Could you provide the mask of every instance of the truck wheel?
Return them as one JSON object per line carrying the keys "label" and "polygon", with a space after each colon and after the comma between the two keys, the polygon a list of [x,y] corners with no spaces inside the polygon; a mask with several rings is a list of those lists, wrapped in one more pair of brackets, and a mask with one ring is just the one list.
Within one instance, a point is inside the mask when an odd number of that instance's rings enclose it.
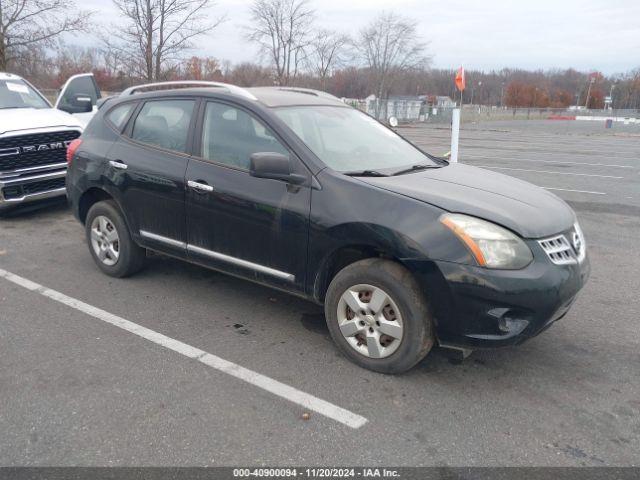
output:
{"label": "truck wheel", "polygon": [[362,367],[382,373],[401,373],[410,369],[426,356],[434,344],[433,322],[427,303],[418,284],[409,271],[397,263],[385,259],[374,258],[358,261],[344,268],[332,279],[325,298],[325,315],[331,336],[341,351],[350,359]]}
{"label": "truck wheel", "polygon": [[113,201],[108,200],[99,202],[93,205],[88,212],[85,223],[86,236],[90,252],[99,268],[108,275],[119,278],[129,276],[137,272],[143,267],[146,255],[146,251],[135,243],[132,239],[128,228],[121,213]]}

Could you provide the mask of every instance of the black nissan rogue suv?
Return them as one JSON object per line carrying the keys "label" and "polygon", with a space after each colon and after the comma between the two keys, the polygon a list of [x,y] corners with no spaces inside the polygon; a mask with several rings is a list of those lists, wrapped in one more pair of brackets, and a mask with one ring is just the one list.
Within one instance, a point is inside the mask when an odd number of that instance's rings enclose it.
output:
{"label": "black nissan rogue suv", "polygon": [[565,315],[588,276],[589,268],[584,237],[571,207],[550,192],[511,177],[431,156],[367,115],[320,91],[282,87],[242,88],[225,84],[194,84],[196,88],[179,88],[173,84],[141,86],[106,101],[84,132],[68,149],[67,194],[75,216],[84,224],[90,252],[101,271],[116,278],[131,275],[142,267],[148,249],[257,282],[324,304],[327,324],[335,343],[346,356],[363,367],[386,373],[405,372],[422,359],[435,344],[466,352],[479,348],[517,344],[539,333]]}

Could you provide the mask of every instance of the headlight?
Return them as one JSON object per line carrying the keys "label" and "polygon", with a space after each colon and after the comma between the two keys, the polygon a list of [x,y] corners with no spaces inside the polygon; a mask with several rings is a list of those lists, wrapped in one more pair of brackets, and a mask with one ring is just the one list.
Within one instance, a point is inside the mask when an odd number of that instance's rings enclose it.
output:
{"label": "headlight", "polygon": [[498,269],[517,269],[525,267],[532,261],[533,257],[531,250],[520,238],[508,230],[490,222],[462,214],[445,214],[440,217],[440,221],[451,230],[464,243],[480,266]]}

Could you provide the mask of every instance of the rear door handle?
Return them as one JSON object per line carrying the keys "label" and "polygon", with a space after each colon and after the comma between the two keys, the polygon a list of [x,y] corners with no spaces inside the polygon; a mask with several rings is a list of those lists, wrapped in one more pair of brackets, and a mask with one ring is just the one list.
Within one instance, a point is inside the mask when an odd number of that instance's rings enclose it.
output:
{"label": "rear door handle", "polygon": [[202,193],[206,193],[213,192],[214,188],[206,183],[202,183],[197,181],[189,180],[187,183],[188,187]]}
{"label": "rear door handle", "polygon": [[123,162],[118,160],[112,160],[108,162],[113,168],[125,170],[129,167]]}

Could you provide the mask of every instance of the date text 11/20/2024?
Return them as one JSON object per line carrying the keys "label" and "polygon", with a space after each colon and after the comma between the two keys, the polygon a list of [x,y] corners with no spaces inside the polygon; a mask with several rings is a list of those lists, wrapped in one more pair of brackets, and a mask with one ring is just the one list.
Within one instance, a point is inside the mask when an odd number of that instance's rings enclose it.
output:
{"label": "date text 11/20/2024", "polygon": [[395,478],[399,477],[399,473],[396,469],[380,468],[305,468],[301,469],[295,468],[238,468],[233,470],[233,478],[253,477],[276,478],[298,477],[317,478]]}

